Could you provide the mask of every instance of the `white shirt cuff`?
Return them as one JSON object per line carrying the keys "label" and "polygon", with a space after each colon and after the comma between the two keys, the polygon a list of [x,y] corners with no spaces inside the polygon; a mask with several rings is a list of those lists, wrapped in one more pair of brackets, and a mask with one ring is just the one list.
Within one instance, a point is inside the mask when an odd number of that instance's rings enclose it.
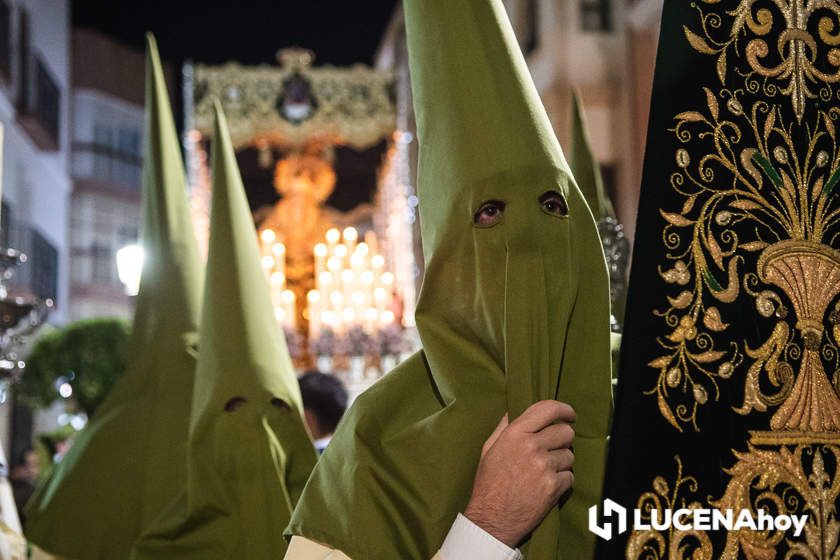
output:
{"label": "white shirt cuff", "polygon": [[459,513],[439,551],[444,560],[523,560],[523,556],[518,549],[512,549],[476,525],[463,515]]}

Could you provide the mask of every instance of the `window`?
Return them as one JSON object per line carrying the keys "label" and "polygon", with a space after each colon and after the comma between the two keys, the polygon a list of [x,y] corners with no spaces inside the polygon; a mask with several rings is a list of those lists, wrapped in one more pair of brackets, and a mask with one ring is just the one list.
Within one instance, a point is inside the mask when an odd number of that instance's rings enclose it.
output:
{"label": "window", "polygon": [[26,107],[29,101],[30,83],[30,73],[29,69],[30,65],[29,24],[29,18],[27,13],[21,9],[19,13],[18,47],[19,65],[18,75],[19,85],[19,97],[18,102],[22,107]]}
{"label": "window", "polygon": [[0,205],[0,249],[7,248],[11,246],[11,228],[10,224],[11,216],[11,212],[9,206],[3,201]]}
{"label": "window", "polygon": [[0,0],[0,71],[4,76],[8,81],[11,75],[11,26],[11,9],[7,0]]}
{"label": "window", "polygon": [[32,273],[31,288],[35,295],[41,298],[48,298],[55,299],[57,294],[58,278],[58,253],[55,247],[37,231],[32,230],[32,248],[28,258]]}
{"label": "window", "polygon": [[612,28],[610,4],[610,0],[580,0],[581,18],[581,26],[584,31],[595,32],[601,32],[610,31]]}
{"label": "window", "polygon": [[47,132],[52,136],[53,140],[57,143],[59,136],[60,102],[60,89],[50,74],[46,66],[40,58],[36,57],[34,62],[36,93],[32,110],[37,119]]}
{"label": "window", "polygon": [[94,146],[110,150],[113,144],[113,130],[110,126],[96,121],[94,124]]}
{"label": "window", "polygon": [[54,150],[58,149],[61,105],[61,90],[42,57],[32,51],[30,43],[30,25],[28,13],[21,9],[19,13],[18,48],[18,95],[17,102],[19,110],[18,120],[39,148],[43,150]]}
{"label": "window", "polygon": [[130,125],[118,126],[96,121],[93,126],[93,142],[75,142],[73,148],[75,162],[78,166],[74,171],[77,177],[89,177],[92,171],[94,177],[100,181],[105,182],[134,191],[138,190],[141,182],[142,160],[141,137],[139,127]]}
{"label": "window", "polygon": [[115,260],[110,247],[99,244],[94,244],[91,248],[91,264],[92,282],[102,284],[111,284],[114,278],[114,274]]}
{"label": "window", "polygon": [[119,246],[122,247],[126,245],[138,243],[139,233],[137,227],[123,225],[119,227],[117,237]]}
{"label": "window", "polygon": [[132,159],[140,157],[140,134],[138,129],[130,127],[121,127],[119,130],[119,135],[118,150],[121,156],[125,156]]}

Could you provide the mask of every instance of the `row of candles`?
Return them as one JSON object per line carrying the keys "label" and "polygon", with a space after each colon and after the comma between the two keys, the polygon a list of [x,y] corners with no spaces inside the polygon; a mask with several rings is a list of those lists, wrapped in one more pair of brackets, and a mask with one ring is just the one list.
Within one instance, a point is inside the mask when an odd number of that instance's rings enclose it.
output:
{"label": "row of candles", "polygon": [[[326,232],[324,242],[316,244],[313,249],[315,281],[315,288],[307,293],[307,304],[310,339],[317,338],[324,328],[328,328],[337,334],[341,334],[355,327],[362,327],[367,333],[372,333],[396,321],[393,306],[394,275],[386,270],[384,257],[376,252],[377,244],[375,235],[370,231],[361,242],[356,228],[349,227],[341,231],[334,228]],[[277,319],[287,328],[296,329],[296,295],[286,287],[285,264],[285,247],[276,238],[276,233],[268,228],[261,233],[261,249],[264,268],[268,277]]]}
{"label": "row of candles", "polygon": [[265,229],[260,233],[261,249],[261,263],[269,283],[271,297],[276,319],[285,327],[293,330],[297,328],[296,296],[294,292],[286,287],[286,249],[284,244],[277,240],[276,233],[270,229]]}

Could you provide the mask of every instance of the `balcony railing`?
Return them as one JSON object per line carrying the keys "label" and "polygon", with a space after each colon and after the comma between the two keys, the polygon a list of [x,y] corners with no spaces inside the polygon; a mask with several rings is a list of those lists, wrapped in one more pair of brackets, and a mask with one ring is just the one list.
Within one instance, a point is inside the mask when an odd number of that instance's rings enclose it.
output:
{"label": "balcony railing", "polygon": [[19,103],[19,121],[40,148],[54,150],[58,148],[60,134],[61,89],[47,67],[38,55],[32,55],[27,59],[28,69],[22,75],[26,77],[27,82],[21,90],[22,94]]}
{"label": "balcony railing", "polygon": [[141,182],[142,160],[138,155],[124,153],[109,146],[92,143],[73,143],[72,174],[75,179],[91,179],[133,193],[139,192]]}
{"label": "balcony railing", "polygon": [[58,251],[38,230],[25,224],[6,219],[2,225],[2,232],[0,236],[5,241],[4,245],[23,252],[27,257],[27,261],[19,267],[15,274],[8,283],[10,291],[31,295],[44,299],[56,299],[58,288]]}
{"label": "balcony railing", "polygon": [[12,51],[11,46],[12,42],[11,29],[11,23],[12,17],[11,12],[11,8],[7,0],[0,0],[0,76],[4,81],[9,82],[11,75],[11,61]]}

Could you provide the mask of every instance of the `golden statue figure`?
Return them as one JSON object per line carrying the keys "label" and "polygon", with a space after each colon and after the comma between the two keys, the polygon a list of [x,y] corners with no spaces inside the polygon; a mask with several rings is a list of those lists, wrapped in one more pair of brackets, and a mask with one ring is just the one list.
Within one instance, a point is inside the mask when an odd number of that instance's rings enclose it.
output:
{"label": "golden statue figure", "polygon": [[333,191],[336,183],[336,175],[330,162],[320,155],[299,152],[290,154],[277,162],[275,169],[274,186],[281,199],[271,210],[260,226],[260,230],[270,229],[275,232],[277,241],[283,243],[286,249],[286,280],[288,287],[295,292],[298,302],[304,302],[306,292],[314,286],[314,265],[312,253],[313,246],[324,238],[325,232],[335,225],[323,205]]}

